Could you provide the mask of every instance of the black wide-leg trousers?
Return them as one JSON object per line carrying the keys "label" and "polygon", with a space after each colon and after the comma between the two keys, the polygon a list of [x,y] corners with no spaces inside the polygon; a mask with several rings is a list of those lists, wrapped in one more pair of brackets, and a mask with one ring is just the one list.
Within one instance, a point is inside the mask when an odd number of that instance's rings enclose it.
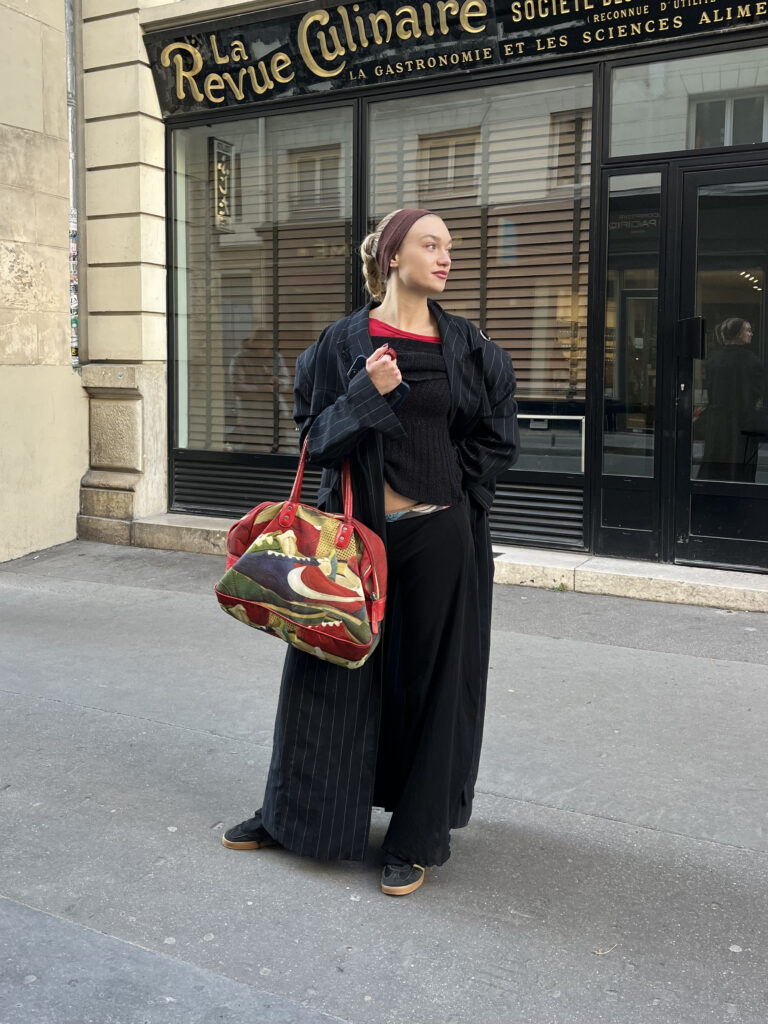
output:
{"label": "black wide-leg trousers", "polygon": [[450,856],[450,828],[457,813],[463,789],[472,771],[481,674],[476,571],[468,508],[465,502],[434,513],[397,520],[387,523],[388,605],[384,639],[384,677],[374,803],[393,812],[383,846],[385,860],[439,866]]}

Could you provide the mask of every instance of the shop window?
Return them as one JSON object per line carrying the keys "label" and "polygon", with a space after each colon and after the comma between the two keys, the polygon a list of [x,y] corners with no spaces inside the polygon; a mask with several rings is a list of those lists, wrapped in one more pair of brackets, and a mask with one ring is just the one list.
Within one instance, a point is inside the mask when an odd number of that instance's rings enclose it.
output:
{"label": "shop window", "polygon": [[[476,87],[432,96],[372,103],[369,128],[371,177],[369,185],[370,225],[394,208],[426,205],[444,218],[454,240],[452,268],[441,305],[476,322],[512,356],[517,374],[523,444],[518,469],[580,474],[583,468],[591,140],[591,75],[573,75],[503,86]],[[454,172],[464,144],[463,179]],[[455,141],[452,163],[447,139]],[[472,183],[462,194],[456,185]]]}
{"label": "shop window", "polygon": [[472,198],[477,192],[476,164],[480,137],[477,129],[463,132],[420,135],[418,141],[418,158],[421,172],[420,195],[422,202],[433,200],[441,196]]}
{"label": "shop window", "polygon": [[290,150],[288,154],[288,163],[290,179],[290,202],[294,214],[308,214],[314,217],[333,212],[338,213],[341,198],[340,183],[341,161],[341,147],[336,145],[322,148],[302,148]]}
{"label": "shop window", "polygon": [[[589,150],[590,134],[585,132],[585,126],[589,126],[591,119],[591,111],[587,110],[557,112],[550,115],[551,120],[550,137],[552,142],[551,175],[552,187],[571,186],[576,183],[580,169],[584,164],[589,162]],[[575,159],[578,151],[579,159]]]}
{"label": "shop window", "polygon": [[610,156],[617,157],[697,149],[768,143],[768,120],[765,69],[768,59],[768,48],[707,53],[703,56],[675,59],[617,68],[612,72],[610,116]]}
{"label": "shop window", "polygon": [[750,145],[766,141],[766,98],[764,94],[696,99],[691,102],[691,129],[692,135],[690,148],[701,149],[735,145]]}
{"label": "shop window", "polygon": [[654,469],[660,241],[660,212],[661,178],[657,172],[641,175],[618,175],[611,177],[609,185],[604,348],[602,433],[603,439],[602,472],[606,476],[653,477]]}
{"label": "shop window", "polygon": [[[292,415],[295,360],[325,326],[348,312],[351,288],[352,127],[349,109],[239,119],[236,123],[175,129],[173,133],[174,317],[175,448],[252,453],[296,453],[297,437]],[[221,174],[229,169],[228,156],[233,157],[234,185]],[[231,203],[216,203],[222,188]]]}

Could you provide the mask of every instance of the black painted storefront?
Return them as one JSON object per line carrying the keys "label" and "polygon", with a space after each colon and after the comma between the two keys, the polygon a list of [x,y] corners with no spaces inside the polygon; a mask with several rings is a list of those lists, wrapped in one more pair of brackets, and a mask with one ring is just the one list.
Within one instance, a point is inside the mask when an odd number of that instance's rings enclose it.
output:
{"label": "black painted storefront", "polygon": [[[296,28],[307,5],[266,25],[252,16],[148,35],[146,41],[169,130],[167,165],[173,164],[170,130],[269,113],[349,109],[353,128],[353,194],[345,279],[348,311],[365,302],[354,247],[370,228],[366,186],[370,174],[368,142],[370,105],[392,97],[415,104],[433,93],[585,73],[593,76],[588,269],[586,384],[584,398],[551,402],[522,397],[521,412],[532,429],[548,430],[549,420],[583,417],[583,472],[513,469],[501,479],[491,521],[497,542],[588,551],[622,557],[768,570],[768,485],[750,468],[710,479],[702,475],[707,408],[700,398],[716,321],[735,312],[717,296],[735,274],[765,282],[768,229],[768,145],[764,141],[621,155],[611,151],[611,85],[615,71],[684,58],[716,59],[724,51],[736,55],[768,44],[764,5],[751,4],[749,19],[732,17],[726,34],[717,23],[697,24],[702,8],[712,16],[738,10],[723,4],[666,6],[683,20],[680,27],[630,46],[625,38],[606,40],[600,49],[583,45],[589,11],[562,0],[543,9],[561,12],[523,27],[510,21],[515,4],[487,20],[486,31],[472,41],[475,52],[492,51],[461,72],[444,65],[372,80],[374,65],[412,60],[454,52],[467,45],[467,34],[450,25],[443,38],[413,40],[383,47],[375,60],[358,44],[356,68],[370,71],[366,80],[336,77],[318,81],[300,61]],[[205,514],[241,514],[259,500],[288,492],[296,462],[294,455],[270,452],[208,451],[178,444],[179,375],[170,373],[170,509]],[[204,90],[205,74],[222,75],[224,52],[256,26],[268,34],[266,73],[276,52],[284,55],[275,67],[292,81],[248,101],[242,78]],[[186,79],[184,100],[175,95],[173,54],[163,69],[160,56],[173,40],[183,40],[206,55],[196,81],[204,100],[196,102]],[[768,339],[763,286],[749,285],[751,306],[740,305],[754,323],[752,353],[768,366]],[[768,432],[768,393],[743,428],[746,466]],[[169,273],[168,309],[175,310],[178,297],[173,274]],[[169,366],[175,366],[174,318],[170,316]],[[464,23],[473,28],[482,21],[476,5]],[[360,13],[386,8],[386,4],[354,5]],[[174,217],[169,217],[169,255],[174,252]],[[541,40],[567,38],[554,53]],[[609,370],[626,388],[609,387]],[[641,182],[637,189],[622,189],[621,180]],[[176,202],[169,176],[168,209]],[[598,22],[601,29],[626,22]],[[208,40],[215,31],[215,56]],[[638,361],[642,380],[631,368]]]}

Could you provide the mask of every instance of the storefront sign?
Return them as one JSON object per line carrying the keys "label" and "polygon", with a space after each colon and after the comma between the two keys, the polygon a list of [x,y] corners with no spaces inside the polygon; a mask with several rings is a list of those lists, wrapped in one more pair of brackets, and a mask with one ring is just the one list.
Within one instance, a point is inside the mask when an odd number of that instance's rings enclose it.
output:
{"label": "storefront sign", "polygon": [[210,142],[211,160],[211,170],[213,185],[212,189],[214,208],[214,227],[217,231],[230,232],[234,231],[234,193],[235,179],[233,173],[233,147],[231,143],[211,138]]}
{"label": "storefront sign", "polygon": [[410,5],[390,0],[364,0],[294,15],[222,26],[209,25],[178,33],[159,32],[146,35],[145,42],[164,115],[204,109],[222,109],[270,99],[338,89],[347,86],[369,86],[401,80],[514,64],[537,57],[589,52],[752,26],[768,21],[768,0],[751,0],[741,3],[719,0],[427,0]]}

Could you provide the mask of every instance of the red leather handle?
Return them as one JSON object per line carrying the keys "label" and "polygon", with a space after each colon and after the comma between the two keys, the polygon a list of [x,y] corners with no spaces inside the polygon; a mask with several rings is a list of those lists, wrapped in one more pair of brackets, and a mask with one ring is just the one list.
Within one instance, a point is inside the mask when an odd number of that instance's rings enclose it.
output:
{"label": "red leather handle", "polygon": [[[351,480],[351,473],[349,459],[345,459],[342,465],[341,475],[342,479],[343,519],[337,532],[336,543],[338,547],[345,547],[349,541],[353,531],[352,519],[353,515],[353,498]],[[280,516],[280,525],[286,527],[290,527],[295,517],[300,501],[307,455],[308,438],[305,438],[300,457],[294,482],[288,502],[284,504]]]}
{"label": "red leather handle", "polygon": [[294,505],[298,505],[300,501],[302,488],[308,442],[308,438],[305,438],[302,448],[293,487],[289,498],[289,502]]}
{"label": "red leather handle", "polygon": [[344,520],[351,523],[353,516],[353,500],[350,465],[349,459],[345,459],[342,466],[342,486],[343,506]]}

